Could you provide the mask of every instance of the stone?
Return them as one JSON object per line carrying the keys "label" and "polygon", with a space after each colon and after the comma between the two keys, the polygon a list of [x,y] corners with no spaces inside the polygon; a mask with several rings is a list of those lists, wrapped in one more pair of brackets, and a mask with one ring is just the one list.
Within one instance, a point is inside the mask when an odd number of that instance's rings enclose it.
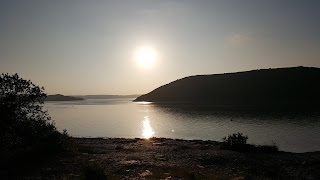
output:
{"label": "stone", "polygon": [[147,170],[144,172],[140,173],[140,176],[145,177],[146,176],[150,176],[154,174],[148,170]]}
{"label": "stone", "polygon": [[123,165],[129,165],[136,164],[139,162],[135,160],[130,160],[128,161],[120,161],[119,163]]}

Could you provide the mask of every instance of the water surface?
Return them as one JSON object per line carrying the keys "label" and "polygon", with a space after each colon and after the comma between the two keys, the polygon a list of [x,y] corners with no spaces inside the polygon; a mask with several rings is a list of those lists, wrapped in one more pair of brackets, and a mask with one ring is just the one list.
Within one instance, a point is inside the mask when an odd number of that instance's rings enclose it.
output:
{"label": "water surface", "polygon": [[249,143],[260,144],[275,144],[279,146],[280,150],[294,152],[320,151],[320,114],[311,113],[267,113],[214,111],[209,109],[179,105],[158,105],[147,103],[140,103],[132,102],[132,99],[89,99],[82,101],[54,102],[46,102],[45,107],[56,124],[58,130],[67,129],[70,135],[78,137],[114,137],[133,138],[138,137],[142,138],[157,137],[210,140],[221,141],[221,139],[229,134],[241,132],[249,137]]}

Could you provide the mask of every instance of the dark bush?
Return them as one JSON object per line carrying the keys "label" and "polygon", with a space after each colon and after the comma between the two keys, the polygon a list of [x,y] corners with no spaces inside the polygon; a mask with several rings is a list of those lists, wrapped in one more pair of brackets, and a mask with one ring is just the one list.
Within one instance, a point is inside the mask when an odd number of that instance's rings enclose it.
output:
{"label": "dark bush", "polygon": [[50,153],[52,154],[60,152],[77,152],[78,148],[77,144],[74,141],[67,133],[65,129],[63,133],[56,131],[51,132],[49,135],[48,135],[42,138],[38,144],[36,146],[36,150],[42,152]]}
{"label": "dark bush", "polygon": [[87,180],[108,180],[107,175],[104,168],[101,166],[97,164],[91,164],[87,166],[86,166],[84,170],[84,179]]}
{"label": "dark bush", "polygon": [[231,135],[230,135],[227,137],[225,137],[222,139],[223,141],[221,145],[221,149],[238,151],[241,152],[276,152],[278,151],[278,147],[274,144],[272,145],[258,145],[258,146],[251,144],[247,144],[247,142],[248,136],[245,136],[241,133],[236,133]]}
{"label": "dark bush", "polygon": [[228,149],[235,150],[241,148],[246,144],[248,137],[243,135],[242,133],[234,133],[236,134],[228,135],[228,137],[225,137],[221,140],[223,140],[222,147],[224,149]]}
{"label": "dark bush", "polygon": [[21,78],[16,74],[12,75],[6,74],[1,74],[0,79],[0,151],[8,151],[13,152],[33,147],[38,147],[47,150],[54,151],[65,147],[69,138],[67,133],[62,134],[58,132],[47,112],[43,110],[43,106],[44,100],[47,95],[44,93],[44,89],[34,84],[29,80],[25,80]]}

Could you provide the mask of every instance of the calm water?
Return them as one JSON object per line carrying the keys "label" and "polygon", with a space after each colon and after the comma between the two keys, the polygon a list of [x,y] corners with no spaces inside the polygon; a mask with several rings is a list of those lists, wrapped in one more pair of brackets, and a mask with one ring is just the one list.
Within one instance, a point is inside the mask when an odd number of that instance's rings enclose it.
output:
{"label": "calm water", "polygon": [[45,102],[45,109],[48,109],[50,115],[55,121],[58,130],[67,129],[70,135],[78,137],[113,137],[136,138],[134,137],[146,138],[154,136],[158,137],[190,139],[214,140],[219,141],[229,134],[241,132],[249,137],[249,143],[260,144],[270,144],[274,143],[279,146],[280,150],[295,152],[320,151],[320,114],[304,114],[288,113],[284,114],[268,113],[255,113],[217,112],[201,109],[201,110],[185,106],[161,105],[138,103],[131,102],[133,99],[89,99],[84,101],[54,102]]}

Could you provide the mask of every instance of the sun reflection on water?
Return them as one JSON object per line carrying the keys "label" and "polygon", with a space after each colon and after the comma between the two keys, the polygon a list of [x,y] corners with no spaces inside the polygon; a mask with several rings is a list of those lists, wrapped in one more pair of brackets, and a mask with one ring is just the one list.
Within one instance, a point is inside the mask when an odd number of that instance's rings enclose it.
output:
{"label": "sun reflection on water", "polygon": [[152,102],[144,101],[140,101],[142,102],[137,102],[138,104],[145,105],[152,104]]}
{"label": "sun reflection on water", "polygon": [[151,138],[154,134],[155,133],[152,128],[150,124],[150,120],[149,120],[148,116],[145,116],[143,122],[142,121],[143,127],[142,132],[142,136],[147,139]]}

